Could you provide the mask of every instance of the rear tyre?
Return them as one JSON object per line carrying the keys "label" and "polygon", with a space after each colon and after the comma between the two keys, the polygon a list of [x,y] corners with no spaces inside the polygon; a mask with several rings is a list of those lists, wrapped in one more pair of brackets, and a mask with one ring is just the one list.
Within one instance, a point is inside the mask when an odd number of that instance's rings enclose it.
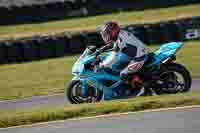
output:
{"label": "rear tyre", "polygon": [[[165,89],[162,88],[161,91],[163,91],[165,93],[173,93],[186,92],[190,91],[192,82],[192,80],[191,76],[189,72],[183,65],[174,63],[169,63],[171,64],[164,64],[162,67],[161,65],[160,79],[161,83],[163,81],[165,85],[166,86],[169,88]],[[183,81],[182,82],[177,78],[182,78]],[[172,87],[171,89],[170,87],[171,85]]]}

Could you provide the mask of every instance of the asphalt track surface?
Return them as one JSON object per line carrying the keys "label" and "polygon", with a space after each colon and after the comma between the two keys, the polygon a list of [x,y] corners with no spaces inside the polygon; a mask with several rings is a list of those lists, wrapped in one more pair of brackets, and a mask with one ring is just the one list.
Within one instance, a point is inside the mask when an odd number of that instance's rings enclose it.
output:
{"label": "asphalt track surface", "polygon": [[97,118],[77,120],[68,120],[60,122],[42,124],[23,127],[4,129],[0,129],[0,133],[200,133],[200,108],[192,108],[188,109],[183,109],[154,112],[138,113],[132,114],[108,117]]}
{"label": "asphalt track surface", "polygon": [[[64,106],[65,102],[65,100],[64,96],[60,95],[56,96],[49,96],[35,97],[28,99],[23,99],[11,101],[0,101],[0,110],[24,110],[32,108],[48,107],[52,107],[57,106],[55,107],[62,106],[60,107]],[[200,80],[193,80],[192,87],[192,91],[200,91]]]}

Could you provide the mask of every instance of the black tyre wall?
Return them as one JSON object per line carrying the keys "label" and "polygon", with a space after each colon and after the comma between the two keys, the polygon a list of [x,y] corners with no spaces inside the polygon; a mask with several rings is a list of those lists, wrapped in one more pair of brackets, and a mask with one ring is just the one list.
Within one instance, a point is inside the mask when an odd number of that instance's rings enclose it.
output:
{"label": "black tyre wall", "polygon": [[73,34],[68,38],[70,38],[69,41],[70,39],[69,44],[69,48],[70,52],[67,54],[74,53],[78,53],[82,52],[85,48],[86,47],[85,43],[85,39],[86,40],[84,36],[80,33],[81,34],[74,34],[73,36]]}
{"label": "black tyre wall", "polygon": [[98,48],[106,44],[104,42],[102,39],[100,34],[96,32],[89,32],[85,34],[86,40],[86,46],[90,45],[94,45]]}
{"label": "black tyre wall", "polygon": [[[59,57],[76,53],[80,53],[89,45],[94,45],[98,48],[105,45],[102,39],[100,34],[94,31],[89,32],[71,33],[61,33],[53,35],[43,36],[37,36],[29,38],[25,38],[14,40],[6,40],[0,42],[0,56],[1,63],[8,63],[37,60],[51,58]],[[172,21],[153,24],[133,25],[129,25],[122,27],[122,28],[127,30],[131,32],[146,44],[152,45],[153,44],[160,44],[172,41],[178,41],[191,40],[186,38],[187,32],[188,29],[197,30],[199,37],[194,39],[200,39],[200,21],[200,17],[195,17],[193,18],[181,19]],[[195,38],[190,38],[193,39]]]}
{"label": "black tyre wall", "polygon": [[51,44],[55,46],[55,57],[60,57],[65,55],[65,51],[69,52],[66,50],[70,48],[68,48],[69,40],[69,39],[63,36],[64,37],[53,37],[52,39],[54,43],[55,44]]}
{"label": "black tyre wall", "polygon": [[16,24],[27,23],[35,23],[48,21],[53,20],[57,20],[75,17],[92,16],[109,13],[124,11],[143,10],[145,9],[160,8],[173,6],[189,4],[194,3],[200,3],[200,1],[198,0],[122,0],[67,0],[53,0],[55,1],[49,0],[23,0],[23,2],[20,0],[3,0],[5,1],[0,1],[0,16],[3,16],[3,19],[0,20],[0,25]]}
{"label": "black tyre wall", "polygon": [[22,40],[21,42],[23,50],[23,57],[24,61],[30,61],[39,60],[40,58],[39,54],[39,50],[37,46],[35,44],[33,40]]}
{"label": "black tyre wall", "polygon": [[0,42],[0,64],[7,63],[7,50],[5,44],[2,42]]}
{"label": "black tyre wall", "polygon": [[10,43],[12,42],[6,42],[5,45],[7,56],[6,54],[8,63],[19,62],[23,61],[23,52],[20,42],[16,42]]}

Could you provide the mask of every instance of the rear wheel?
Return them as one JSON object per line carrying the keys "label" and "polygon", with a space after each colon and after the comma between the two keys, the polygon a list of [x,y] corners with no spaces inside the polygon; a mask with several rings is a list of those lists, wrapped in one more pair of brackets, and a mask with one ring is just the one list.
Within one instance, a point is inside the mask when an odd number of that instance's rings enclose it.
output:
{"label": "rear wheel", "polygon": [[100,92],[99,90],[92,87],[88,86],[87,90],[87,94],[84,96],[81,95],[81,91],[82,87],[81,86],[81,82],[78,80],[72,80],[66,90],[66,96],[70,103],[75,104],[85,103],[98,102],[101,100],[103,94],[101,90]]}
{"label": "rear wheel", "polygon": [[190,91],[192,80],[191,76],[188,70],[182,65],[174,63],[169,63],[171,64],[166,64],[162,66],[161,65],[161,70],[159,74],[160,80],[157,80],[156,83],[158,85],[158,89],[155,90],[159,93],[166,93],[170,94],[182,92],[186,92]]}

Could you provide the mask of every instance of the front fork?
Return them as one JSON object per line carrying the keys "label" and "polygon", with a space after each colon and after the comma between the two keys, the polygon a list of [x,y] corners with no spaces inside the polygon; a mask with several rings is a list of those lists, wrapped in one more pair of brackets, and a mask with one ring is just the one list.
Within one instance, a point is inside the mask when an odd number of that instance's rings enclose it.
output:
{"label": "front fork", "polygon": [[87,87],[88,89],[87,85],[87,81],[85,80],[81,80],[81,94],[83,97],[86,96],[87,92]]}
{"label": "front fork", "polygon": [[87,92],[87,81],[83,79],[78,78],[80,77],[75,76],[75,78],[74,76],[72,80],[79,80],[81,83],[81,96],[84,96],[82,97],[86,96]]}

